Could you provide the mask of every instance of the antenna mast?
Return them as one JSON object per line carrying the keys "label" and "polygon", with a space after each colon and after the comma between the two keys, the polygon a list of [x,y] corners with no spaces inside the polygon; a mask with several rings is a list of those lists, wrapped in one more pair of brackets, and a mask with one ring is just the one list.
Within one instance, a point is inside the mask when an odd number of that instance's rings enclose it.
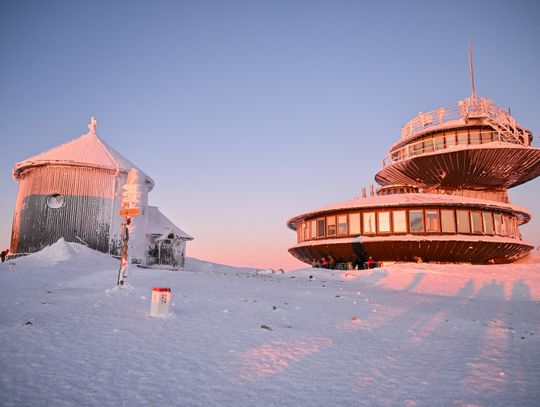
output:
{"label": "antenna mast", "polygon": [[469,60],[471,77],[472,89],[472,100],[475,101],[476,99],[475,87],[474,74],[473,65],[472,48],[470,40],[469,42]]}

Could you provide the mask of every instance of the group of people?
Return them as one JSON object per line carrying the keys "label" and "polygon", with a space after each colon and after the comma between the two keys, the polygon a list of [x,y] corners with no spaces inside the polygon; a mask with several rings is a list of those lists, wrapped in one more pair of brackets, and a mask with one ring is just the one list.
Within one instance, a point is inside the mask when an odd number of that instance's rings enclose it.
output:
{"label": "group of people", "polygon": [[9,252],[9,249],[7,249],[3,251],[0,254],[1,262],[4,262]]}
{"label": "group of people", "polygon": [[[314,260],[312,264],[312,268],[325,268],[329,269],[342,268],[343,270],[343,263],[336,263],[336,260],[330,255],[327,257],[324,256],[319,259]],[[365,258],[361,259],[358,259],[347,267],[344,268],[365,269],[370,269],[378,267],[378,263],[370,255],[366,262]]]}
{"label": "group of people", "polygon": [[336,260],[330,255],[329,254],[328,258],[324,256],[319,260],[317,259],[312,263],[312,267],[316,268],[320,268],[335,269],[336,267]]}

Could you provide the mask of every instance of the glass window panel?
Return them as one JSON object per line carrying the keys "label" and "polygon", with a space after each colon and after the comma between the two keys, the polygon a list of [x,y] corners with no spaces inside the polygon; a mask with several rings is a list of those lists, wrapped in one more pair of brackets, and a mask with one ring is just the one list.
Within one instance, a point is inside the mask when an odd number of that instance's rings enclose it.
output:
{"label": "glass window panel", "polygon": [[336,220],[335,216],[331,216],[326,218],[327,222],[327,236],[335,236],[336,234]]}
{"label": "glass window panel", "polygon": [[325,235],[325,220],[324,218],[322,219],[318,219],[317,222],[317,237],[324,237]]}
{"label": "glass window panel", "polygon": [[460,144],[468,144],[468,133],[465,129],[463,132],[463,130],[457,132],[457,143]]}
{"label": "glass window panel", "polygon": [[482,131],[481,136],[481,141],[483,144],[486,143],[493,141],[493,137],[492,132],[488,131]]}
{"label": "glass window panel", "polygon": [[361,234],[360,225],[360,214],[358,213],[352,213],[354,214],[349,214],[349,233],[352,235],[359,235]]}
{"label": "glass window panel", "polygon": [[456,137],[454,132],[447,132],[445,135],[445,141],[447,148],[452,146],[456,145]]}
{"label": "glass window panel", "polygon": [[316,238],[317,234],[316,232],[317,232],[316,220],[312,220],[310,223],[310,237],[313,238],[311,239]]}
{"label": "glass window panel", "polygon": [[423,142],[417,142],[412,145],[413,147],[413,148],[417,154],[421,153],[423,150]]}
{"label": "glass window panel", "polygon": [[347,215],[339,215],[338,218],[338,235],[347,235]]}
{"label": "glass window panel", "polygon": [[509,216],[505,215],[503,216],[504,220],[504,224],[505,236],[515,237],[514,236],[514,234],[512,226],[511,218]]}
{"label": "glass window panel", "polygon": [[457,227],[458,233],[470,233],[470,220],[469,211],[465,210],[458,210],[456,211],[457,223]]}
{"label": "glass window panel", "polygon": [[378,212],[378,223],[379,233],[390,233],[391,229],[390,228],[390,212],[388,211],[380,211],[382,212]]}
{"label": "glass window panel", "polygon": [[433,150],[433,141],[432,139],[428,139],[424,141],[424,151],[425,153],[434,151]]}
{"label": "glass window panel", "polygon": [[443,136],[438,136],[433,139],[434,145],[435,150],[441,150],[445,148],[445,140]]}
{"label": "glass window panel", "polygon": [[410,210],[409,213],[409,221],[410,231],[413,233],[424,232],[424,228],[423,211],[421,210]]}
{"label": "glass window panel", "polygon": [[495,228],[495,233],[499,235],[501,235],[503,234],[502,227],[502,218],[500,213],[495,213],[493,214],[494,218]]}
{"label": "glass window panel", "polygon": [[491,212],[483,212],[483,220],[485,233],[488,234],[492,235],[494,232],[494,226],[492,214]]}
{"label": "glass window panel", "polygon": [[406,211],[404,210],[394,210],[393,212],[392,210],[393,217],[393,221],[394,233],[406,233],[407,231],[406,216]]}
{"label": "glass window panel", "polygon": [[298,224],[297,227],[297,240],[298,242],[302,242],[302,231],[301,224]]}
{"label": "glass window panel", "polygon": [[453,210],[445,209],[441,209],[441,224],[442,232],[445,233],[454,233],[456,232],[455,221],[454,211]]}
{"label": "glass window panel", "polygon": [[472,132],[469,136],[470,144],[481,144],[480,132],[478,131],[474,131],[476,132]]}
{"label": "glass window panel", "polygon": [[483,233],[482,222],[482,216],[481,212],[473,211],[471,212],[472,226],[472,233],[478,234]]}
{"label": "glass window panel", "polygon": [[376,232],[375,216],[375,212],[364,212],[363,215],[363,226],[364,234],[375,234]]}
{"label": "glass window panel", "polygon": [[425,211],[426,215],[426,231],[429,232],[440,232],[440,229],[439,214],[438,210],[427,210]]}
{"label": "glass window panel", "polygon": [[308,224],[307,222],[303,222],[302,224],[303,236],[303,240],[309,240],[309,231]]}

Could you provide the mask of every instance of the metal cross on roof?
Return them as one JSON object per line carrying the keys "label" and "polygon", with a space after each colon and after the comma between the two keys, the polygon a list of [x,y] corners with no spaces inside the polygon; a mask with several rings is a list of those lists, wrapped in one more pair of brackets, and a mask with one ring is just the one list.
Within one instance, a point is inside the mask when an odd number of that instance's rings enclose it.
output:
{"label": "metal cross on roof", "polygon": [[97,125],[97,121],[95,117],[93,116],[92,116],[89,123],[88,124],[88,128],[90,132],[90,133],[95,134],[96,132]]}

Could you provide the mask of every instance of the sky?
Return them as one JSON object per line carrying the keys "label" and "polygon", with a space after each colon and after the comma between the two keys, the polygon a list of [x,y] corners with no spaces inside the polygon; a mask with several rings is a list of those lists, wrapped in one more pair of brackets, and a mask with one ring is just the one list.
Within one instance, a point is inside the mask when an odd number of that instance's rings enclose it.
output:
{"label": "sky", "polygon": [[[540,80],[540,3],[532,1],[227,1],[4,1],[0,2],[0,191],[0,246],[8,248],[17,186],[11,175],[13,164],[84,134],[91,115],[98,118],[98,136],[152,177],[156,184],[148,200],[196,240],[188,243],[188,256],[232,265],[289,269],[302,266],[286,250],[296,242],[295,233],[286,227],[287,218],[360,195],[362,186],[369,187],[390,146],[399,139],[400,127],[419,112],[452,106],[471,94],[467,42],[472,41],[477,95],[492,98],[498,106],[509,108],[518,122],[538,135],[532,145],[540,147]],[[521,228],[524,239],[540,246],[540,178],[509,191],[513,203],[531,210],[533,220]]]}

